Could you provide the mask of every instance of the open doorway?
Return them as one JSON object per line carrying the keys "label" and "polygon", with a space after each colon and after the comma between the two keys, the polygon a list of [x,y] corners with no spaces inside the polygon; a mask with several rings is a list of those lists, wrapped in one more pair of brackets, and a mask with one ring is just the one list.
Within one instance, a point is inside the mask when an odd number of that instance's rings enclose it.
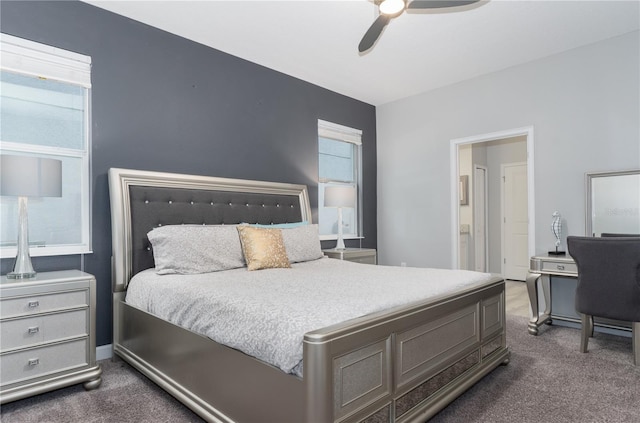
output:
{"label": "open doorway", "polygon": [[[533,129],[529,127],[459,139],[451,140],[451,175],[453,268],[465,269],[495,273],[517,280],[525,280],[529,257],[535,254],[533,183]],[[508,197],[505,204],[505,168],[508,168],[510,181]],[[505,261],[514,266],[509,267],[509,276],[505,276]],[[506,223],[507,216],[517,216],[517,222],[510,220]]]}

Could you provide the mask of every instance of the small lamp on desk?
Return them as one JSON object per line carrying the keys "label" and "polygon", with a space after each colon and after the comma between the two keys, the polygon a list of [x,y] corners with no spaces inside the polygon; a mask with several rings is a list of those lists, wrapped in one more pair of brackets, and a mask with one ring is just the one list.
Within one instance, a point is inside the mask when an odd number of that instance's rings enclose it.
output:
{"label": "small lamp on desk", "polygon": [[0,158],[0,196],[17,196],[19,209],[17,253],[13,271],[7,274],[7,278],[14,279],[33,278],[36,274],[33,268],[29,254],[28,231],[27,197],[61,197],[62,186],[61,177],[61,161],[52,159],[27,156],[8,155],[2,154]]}
{"label": "small lamp on desk", "polygon": [[324,207],[338,207],[338,235],[336,247],[337,250],[344,250],[345,246],[343,238],[343,229],[342,208],[347,207],[353,208],[356,200],[356,189],[352,186],[330,186],[325,188],[324,199]]}
{"label": "small lamp on desk", "polygon": [[555,244],[555,251],[548,251],[549,255],[554,255],[556,256],[565,255],[564,251],[560,250],[562,230],[562,216],[558,211],[554,211],[552,215],[553,219],[552,222],[551,229],[556,239]]}

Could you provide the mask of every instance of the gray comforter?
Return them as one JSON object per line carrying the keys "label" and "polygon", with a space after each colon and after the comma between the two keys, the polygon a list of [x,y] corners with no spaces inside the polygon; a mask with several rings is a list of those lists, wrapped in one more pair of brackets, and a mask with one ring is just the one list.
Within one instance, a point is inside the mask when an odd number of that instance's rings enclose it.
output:
{"label": "gray comforter", "polygon": [[305,333],[354,318],[386,309],[454,291],[488,281],[492,275],[470,271],[376,266],[325,258],[317,260],[294,264],[291,269],[273,269],[249,271],[245,268],[195,275],[157,275],[153,269],[138,273],[130,282],[125,302],[173,323],[198,333],[276,366],[288,373],[302,375],[303,339]]}

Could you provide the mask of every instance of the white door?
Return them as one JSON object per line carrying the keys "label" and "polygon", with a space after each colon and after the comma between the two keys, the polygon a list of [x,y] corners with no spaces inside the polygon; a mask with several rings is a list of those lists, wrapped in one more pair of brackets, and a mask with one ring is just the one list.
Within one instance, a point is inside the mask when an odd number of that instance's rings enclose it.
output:
{"label": "white door", "polygon": [[479,165],[474,165],[473,193],[474,233],[475,265],[475,270],[481,272],[487,272],[488,255],[487,220],[488,216],[487,209],[488,204],[487,199],[487,168]]}
{"label": "white door", "polygon": [[503,276],[507,279],[519,280],[524,281],[529,267],[528,246],[528,221],[527,166],[526,162],[501,165],[503,186],[502,195],[503,213],[502,226],[503,241],[502,245],[503,259]]}

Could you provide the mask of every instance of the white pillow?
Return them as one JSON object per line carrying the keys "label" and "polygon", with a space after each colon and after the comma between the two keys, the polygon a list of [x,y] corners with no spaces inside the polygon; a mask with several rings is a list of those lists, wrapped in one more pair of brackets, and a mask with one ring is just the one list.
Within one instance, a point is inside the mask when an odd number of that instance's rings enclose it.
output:
{"label": "white pillow", "polygon": [[153,229],[147,235],[152,245],[156,271],[160,274],[193,274],[213,272],[243,267],[245,263],[236,225],[168,225]]}
{"label": "white pillow", "polygon": [[318,224],[310,224],[291,228],[281,228],[283,240],[289,261],[292,263],[315,260],[323,257],[319,236]]}

